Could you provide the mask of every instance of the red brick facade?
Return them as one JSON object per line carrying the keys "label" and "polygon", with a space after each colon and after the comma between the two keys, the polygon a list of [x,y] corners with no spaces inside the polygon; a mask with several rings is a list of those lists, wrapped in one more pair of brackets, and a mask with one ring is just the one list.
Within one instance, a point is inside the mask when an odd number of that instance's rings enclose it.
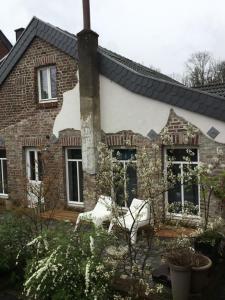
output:
{"label": "red brick facade", "polygon": [[[76,85],[77,79],[76,77],[77,65],[73,58],[65,54],[49,44],[42,40],[35,38],[19,62],[12,71],[5,81],[0,87],[1,111],[0,124],[0,136],[4,141],[7,154],[8,166],[8,183],[9,199],[16,201],[21,201],[24,197],[25,159],[25,149],[28,147],[38,147],[45,148],[46,144],[50,150],[52,149],[52,159],[56,161],[60,171],[58,175],[61,182],[60,195],[61,201],[65,202],[64,175],[64,157],[63,146],[73,145],[77,145],[77,141],[71,137],[67,140],[65,137],[54,144],[51,144],[52,131],[55,118],[61,109],[63,98],[63,93],[71,89]],[[37,68],[43,66],[50,64],[55,64],[57,72],[57,102],[43,104],[38,103]],[[52,166],[54,169],[54,162]]]}
{"label": "red brick facade", "polygon": [[[49,172],[57,176],[58,180],[59,197],[61,202],[66,205],[65,147],[81,147],[81,137],[79,131],[68,129],[61,131],[58,140],[52,141],[52,132],[54,121],[62,106],[63,97],[63,93],[74,88],[77,82],[76,74],[77,68],[77,64],[73,58],[54,47],[39,38],[35,38],[28,48],[21,59],[4,82],[0,87],[1,110],[0,123],[0,138],[4,141],[7,154],[8,166],[8,181],[9,199],[13,201],[19,201],[24,200],[24,179],[26,175],[25,150],[28,147],[36,147],[45,148],[51,157],[49,165]],[[225,147],[209,139],[200,133],[194,138],[187,139],[186,131],[187,121],[179,117],[172,111],[166,126],[173,139],[173,144],[181,146],[191,146],[198,147],[201,160],[208,163],[212,157],[216,152],[217,147],[222,147],[225,152]],[[47,103],[43,104],[38,102],[37,69],[42,66],[51,65],[56,65],[57,75],[57,102]],[[111,147],[134,148],[140,151],[143,145],[151,148],[152,142],[147,138],[129,131],[124,131],[113,134],[105,134],[103,140]],[[84,173],[84,190],[87,185],[94,185],[94,177],[87,179]],[[214,215],[220,211],[219,202],[215,199],[212,210]],[[85,208],[89,208],[94,205],[92,203]],[[59,171],[55,174],[56,166]]]}

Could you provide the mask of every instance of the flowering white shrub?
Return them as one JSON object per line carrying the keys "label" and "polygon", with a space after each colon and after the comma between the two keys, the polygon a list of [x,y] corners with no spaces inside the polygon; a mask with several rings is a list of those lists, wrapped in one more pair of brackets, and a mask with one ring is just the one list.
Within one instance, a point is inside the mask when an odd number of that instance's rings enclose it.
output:
{"label": "flowering white shrub", "polygon": [[115,271],[104,262],[104,250],[107,245],[112,244],[112,238],[106,233],[102,231],[98,232],[93,231],[89,232],[75,232],[67,226],[62,226],[37,238],[28,244],[28,247],[36,247],[37,251],[36,256],[32,259],[27,268],[24,286],[24,295],[29,299],[38,299],[42,300],[53,299],[63,299],[67,300],[78,299],[108,299],[109,285]]}

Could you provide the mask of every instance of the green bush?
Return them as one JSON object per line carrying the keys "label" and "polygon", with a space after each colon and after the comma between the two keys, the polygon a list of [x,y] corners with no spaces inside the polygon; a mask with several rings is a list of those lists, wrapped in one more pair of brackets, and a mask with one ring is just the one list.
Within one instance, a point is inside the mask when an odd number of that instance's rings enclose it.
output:
{"label": "green bush", "polygon": [[26,260],[28,255],[26,245],[32,238],[32,233],[30,229],[29,223],[27,219],[20,216],[20,217],[10,213],[6,213],[0,216],[0,222],[0,272],[2,273],[9,272],[16,269],[22,271],[25,265]]}
{"label": "green bush", "polygon": [[105,231],[92,229],[94,230],[83,232],[74,232],[72,227],[67,224],[61,224],[50,229],[46,232],[32,241],[28,246],[36,248],[36,254],[28,264],[25,277],[24,294],[29,299],[39,299],[44,300],[51,299],[56,300],[63,299],[67,300],[78,299],[110,299],[110,289],[109,284],[113,275],[113,270],[109,266],[105,260],[105,249],[108,245],[112,245],[112,236],[109,236]]}

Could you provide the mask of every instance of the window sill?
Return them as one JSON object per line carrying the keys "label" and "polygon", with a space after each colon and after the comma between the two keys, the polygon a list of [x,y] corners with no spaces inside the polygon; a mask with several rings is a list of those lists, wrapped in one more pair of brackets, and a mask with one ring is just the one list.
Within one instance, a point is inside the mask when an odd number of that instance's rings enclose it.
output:
{"label": "window sill", "polygon": [[193,215],[179,214],[171,213],[167,213],[166,216],[167,219],[170,218],[174,220],[182,220],[186,221],[185,220],[189,221],[191,220],[195,222],[196,222],[196,223],[201,221],[201,216],[197,215]]}
{"label": "window sill", "polygon": [[0,194],[0,199],[8,199],[8,194]]}
{"label": "window sill", "polygon": [[37,106],[39,106],[37,107],[41,109],[44,108],[54,108],[58,107],[58,100],[56,99],[53,100],[52,98],[52,100],[40,101]]}
{"label": "window sill", "polygon": [[68,202],[68,206],[71,207],[78,207],[81,208],[79,207],[83,208],[84,206],[84,202]]}

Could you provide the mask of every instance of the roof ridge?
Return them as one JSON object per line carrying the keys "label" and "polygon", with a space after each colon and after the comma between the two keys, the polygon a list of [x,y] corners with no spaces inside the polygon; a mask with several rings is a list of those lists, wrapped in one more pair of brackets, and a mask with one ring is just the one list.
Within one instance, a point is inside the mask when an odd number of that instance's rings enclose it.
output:
{"label": "roof ridge", "polygon": [[205,85],[193,86],[192,88],[196,89],[195,88],[197,89],[200,88],[211,87],[216,86],[225,85],[225,82],[221,83],[222,82],[211,82],[213,83],[209,83]]}

